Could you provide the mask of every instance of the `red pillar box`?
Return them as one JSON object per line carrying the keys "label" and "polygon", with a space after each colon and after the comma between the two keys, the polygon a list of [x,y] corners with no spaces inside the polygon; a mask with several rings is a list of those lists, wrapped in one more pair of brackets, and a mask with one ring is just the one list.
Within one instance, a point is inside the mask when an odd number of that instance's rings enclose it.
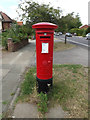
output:
{"label": "red pillar box", "polygon": [[45,22],[41,22],[43,23],[39,23],[32,25],[32,28],[36,30],[36,61],[37,77],[37,82],[38,92],[44,91],[42,92],[47,92],[49,88],[49,86],[52,86],[52,75],[53,59],[53,45],[54,39],[53,41],[54,35],[54,29],[58,28],[57,27],[57,25],[51,23]]}

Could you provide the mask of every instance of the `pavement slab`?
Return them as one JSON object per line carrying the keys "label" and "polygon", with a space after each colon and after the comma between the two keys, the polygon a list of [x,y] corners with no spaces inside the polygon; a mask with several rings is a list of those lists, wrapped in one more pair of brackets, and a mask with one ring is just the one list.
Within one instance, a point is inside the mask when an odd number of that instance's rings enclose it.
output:
{"label": "pavement slab", "polygon": [[7,74],[9,71],[9,69],[2,69],[2,78],[4,78]]}
{"label": "pavement slab", "polygon": [[[2,101],[6,103],[6,104],[5,104],[1,105],[4,106],[2,108],[3,112],[6,106],[7,105],[8,105],[8,104],[12,97],[11,94],[14,93],[19,83],[19,77],[20,75],[16,73],[17,74],[9,72],[3,79],[2,84]],[[7,91],[6,92],[6,90],[7,90]]]}
{"label": "pavement slab", "polygon": [[15,92],[20,82],[20,76],[24,71],[26,67],[30,67],[30,66],[35,64],[34,55],[35,51],[35,43],[31,43],[21,49],[15,52],[6,52],[4,53],[3,51],[2,56],[2,66],[0,66],[2,68],[0,68],[2,72],[2,98],[3,102],[5,102],[5,104],[3,104],[2,110],[5,111],[6,111],[9,101],[10,102],[13,97],[14,96],[11,96],[12,93],[16,93]]}
{"label": "pavement slab", "polygon": [[54,64],[82,64],[84,66],[88,66],[88,50],[80,47],[78,47],[68,50],[66,50],[62,51],[54,52]]}
{"label": "pavement slab", "polygon": [[19,103],[21,104],[17,104],[15,109],[14,112],[13,116],[16,118],[38,118],[38,115],[37,106],[36,106],[33,104],[23,103]]}
{"label": "pavement slab", "polygon": [[[27,103],[20,103],[16,105],[14,112],[12,116],[15,118],[38,118],[39,116],[38,109],[37,111],[37,106],[33,104]],[[64,112],[60,106],[60,105],[56,106],[55,106],[49,109],[48,113],[45,114],[45,118],[65,118],[67,114],[68,113]]]}
{"label": "pavement slab", "polygon": [[[39,116],[38,109],[37,111],[37,106],[33,104],[27,103],[20,103],[16,105],[14,112],[12,116],[15,118],[38,118]],[[64,112],[60,106],[61,105],[56,105],[58,106],[55,106],[49,109],[48,113],[45,114],[45,118],[65,118],[67,114],[68,113]]]}
{"label": "pavement slab", "polygon": [[60,105],[56,105],[58,106],[55,106],[48,110],[50,111],[46,114],[46,118],[66,118],[64,117],[68,114],[67,113],[63,111]]}

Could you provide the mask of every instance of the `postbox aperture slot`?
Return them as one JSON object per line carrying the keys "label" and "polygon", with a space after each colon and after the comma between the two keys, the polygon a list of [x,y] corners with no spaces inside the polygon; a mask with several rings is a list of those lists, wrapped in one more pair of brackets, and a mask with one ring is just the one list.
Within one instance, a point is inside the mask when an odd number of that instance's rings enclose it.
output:
{"label": "postbox aperture slot", "polygon": [[40,38],[51,38],[51,36],[40,36]]}

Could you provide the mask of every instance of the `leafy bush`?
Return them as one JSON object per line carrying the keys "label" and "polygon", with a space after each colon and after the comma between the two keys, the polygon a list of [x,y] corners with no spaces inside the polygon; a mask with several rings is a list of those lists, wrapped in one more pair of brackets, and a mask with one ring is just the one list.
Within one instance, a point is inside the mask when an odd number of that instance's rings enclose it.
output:
{"label": "leafy bush", "polygon": [[82,36],[85,37],[86,35],[86,30],[84,30]]}
{"label": "leafy bush", "polygon": [[7,33],[5,32],[3,33],[2,34],[2,46],[6,47],[5,48],[5,49],[9,48],[7,46],[7,38],[8,40]]}
{"label": "leafy bush", "polygon": [[11,28],[2,33],[2,47],[3,45],[6,49],[7,47],[7,42],[8,38],[12,38],[12,41],[16,43],[19,42],[24,39],[27,39],[27,33],[25,31],[23,26],[19,26],[16,24],[12,24]]}
{"label": "leafy bush", "polygon": [[79,36],[83,36],[82,35],[84,31],[84,29],[74,28],[69,31],[69,32],[73,34],[74,33],[75,33]]}
{"label": "leafy bush", "polygon": [[85,37],[86,35],[86,34],[90,33],[90,27],[86,28],[88,29],[84,29],[82,36]]}
{"label": "leafy bush", "polygon": [[90,33],[90,25],[86,30],[86,34],[89,33]]}
{"label": "leafy bush", "polygon": [[25,33],[27,33],[28,36],[35,35],[35,30],[31,28],[33,27],[30,27],[33,25],[30,23],[26,23],[26,25],[23,25],[23,29]]}

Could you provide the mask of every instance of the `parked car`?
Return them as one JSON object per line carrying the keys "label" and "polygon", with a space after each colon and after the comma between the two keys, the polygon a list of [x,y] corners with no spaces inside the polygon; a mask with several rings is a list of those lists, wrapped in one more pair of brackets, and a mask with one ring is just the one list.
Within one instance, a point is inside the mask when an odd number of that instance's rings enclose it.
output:
{"label": "parked car", "polygon": [[68,37],[72,37],[72,34],[70,33],[66,33],[67,38]]}
{"label": "parked car", "polygon": [[78,34],[76,33],[72,34],[75,36]]}
{"label": "parked car", "polygon": [[59,32],[59,35],[62,35],[62,32]]}
{"label": "parked car", "polygon": [[90,40],[90,33],[89,33],[86,35],[86,39]]}
{"label": "parked car", "polygon": [[59,36],[59,32],[55,32],[57,33],[54,35]]}

